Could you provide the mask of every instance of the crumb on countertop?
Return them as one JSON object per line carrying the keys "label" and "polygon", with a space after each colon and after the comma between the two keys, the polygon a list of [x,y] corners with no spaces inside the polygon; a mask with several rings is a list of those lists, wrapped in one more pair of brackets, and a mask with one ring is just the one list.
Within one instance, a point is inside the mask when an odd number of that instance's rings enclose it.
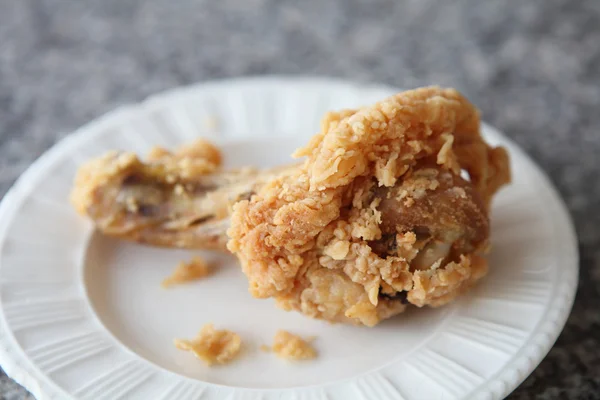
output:
{"label": "crumb on countertop", "polygon": [[175,284],[179,284],[201,279],[210,274],[211,270],[205,260],[197,256],[188,262],[180,262],[170,277],[163,280],[161,287],[167,288]]}
{"label": "crumb on countertop", "polygon": [[174,340],[175,346],[179,349],[188,351],[192,351],[195,356],[203,361],[209,366],[216,364],[225,364],[231,361],[237,356],[240,351],[242,342],[240,337],[237,333],[227,330],[216,330],[211,322],[202,328],[196,338],[191,340],[179,339]]}
{"label": "crumb on countertop", "polygon": [[315,350],[310,343],[315,338],[313,337],[307,338],[306,340],[299,336],[284,330],[279,330],[274,337],[272,348],[264,345],[260,347],[262,351],[273,351],[278,357],[290,360],[307,360],[316,358],[317,354]]}

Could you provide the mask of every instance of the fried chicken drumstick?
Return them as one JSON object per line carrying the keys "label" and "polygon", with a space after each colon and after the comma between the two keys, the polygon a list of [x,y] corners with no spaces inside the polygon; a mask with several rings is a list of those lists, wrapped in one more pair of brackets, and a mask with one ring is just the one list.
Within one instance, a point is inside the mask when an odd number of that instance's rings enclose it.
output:
{"label": "fried chicken drumstick", "polygon": [[478,111],[455,90],[430,87],[400,93],[370,107],[326,114],[320,133],[294,155],[307,158],[304,163],[267,171],[250,170],[221,171],[218,150],[203,141],[173,153],[158,149],[144,163],[131,153],[111,153],[80,168],[71,199],[81,213],[91,217],[102,233],[154,245],[193,248],[227,248],[238,257],[250,284],[250,293],[259,298],[274,297],[281,307],[326,320],[371,326],[402,311],[409,305],[438,307],[452,300],[485,274],[488,266],[483,256],[489,249],[489,209],[492,195],[511,178],[506,150],[488,146],[480,136]]}
{"label": "fried chicken drumstick", "polygon": [[[438,306],[449,302],[486,273],[487,264],[483,256],[489,247],[489,207],[493,194],[510,179],[507,152],[501,148],[492,148],[483,141],[479,131],[479,116],[474,106],[455,90],[430,87],[400,93],[372,106],[326,115],[321,130],[296,156],[308,157],[303,165],[272,180],[250,199],[235,203],[228,247],[238,257],[249,280],[251,293],[258,298],[274,297],[283,308],[297,310],[307,315],[332,321],[352,322],[371,326],[404,310],[407,303],[419,306]],[[463,170],[470,176],[468,180],[460,177]]]}
{"label": "fried chicken drumstick", "polygon": [[219,151],[211,144],[203,140],[182,147],[173,153],[161,148],[153,149],[145,162],[140,160],[135,154],[115,151],[88,162],[79,169],[70,199],[78,212],[91,218],[103,234],[156,246],[186,248],[226,250],[227,237],[226,232],[232,205],[239,200],[250,197],[267,180],[286,167],[262,171],[250,168],[226,171],[220,170],[221,157]]}

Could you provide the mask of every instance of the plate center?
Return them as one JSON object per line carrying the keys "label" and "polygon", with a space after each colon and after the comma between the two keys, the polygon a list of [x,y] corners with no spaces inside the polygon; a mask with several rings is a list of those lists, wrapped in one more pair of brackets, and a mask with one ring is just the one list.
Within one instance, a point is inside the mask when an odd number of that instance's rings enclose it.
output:
{"label": "plate center", "polygon": [[[124,345],[145,359],[161,367],[182,375],[204,381],[231,386],[259,388],[280,388],[313,385],[354,376],[383,366],[406,355],[429,338],[448,313],[450,308],[413,310],[372,328],[333,324],[307,318],[298,313],[279,310],[273,301],[255,299],[247,292],[247,281],[233,257],[217,253],[159,249],[118,241],[95,234],[90,243],[84,275],[88,294],[93,309],[106,328]],[[203,325],[211,321],[218,328],[227,328],[239,333],[244,343],[244,350],[240,357],[228,365],[209,368],[190,353],[177,350],[173,344],[173,338],[192,338]],[[263,344],[270,345],[277,329],[285,329],[301,335],[317,337],[314,344],[319,353],[318,359],[304,362],[290,363],[258,349]],[[216,267],[216,272],[203,280],[165,289],[160,286],[162,280],[169,275],[178,261],[190,259],[195,254],[199,254]]]}

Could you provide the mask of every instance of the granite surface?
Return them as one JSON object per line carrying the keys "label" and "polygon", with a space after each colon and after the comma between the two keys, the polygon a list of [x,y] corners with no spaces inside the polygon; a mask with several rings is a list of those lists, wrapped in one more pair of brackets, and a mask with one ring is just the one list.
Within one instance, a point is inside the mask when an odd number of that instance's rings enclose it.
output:
{"label": "granite surface", "polygon": [[[388,0],[313,0],[300,2],[288,0],[143,0],[0,0],[0,197],[33,160],[71,130],[121,104],[137,101],[164,89],[211,79],[260,74],[300,74],[323,75],[409,87],[433,83],[457,87],[482,109],[483,117],[519,143],[547,172],[563,196],[576,224],[581,254],[581,281],[573,312],[555,347],[530,377],[510,397],[514,399],[600,399],[600,47],[600,1],[545,0],[533,1],[427,0],[398,1]],[[33,397],[3,374],[0,378],[1,399],[29,399]]]}

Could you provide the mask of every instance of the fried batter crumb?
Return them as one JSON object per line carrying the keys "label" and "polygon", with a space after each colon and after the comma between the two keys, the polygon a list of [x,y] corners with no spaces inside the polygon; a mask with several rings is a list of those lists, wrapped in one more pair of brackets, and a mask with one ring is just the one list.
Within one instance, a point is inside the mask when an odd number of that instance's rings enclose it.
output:
{"label": "fried batter crumb", "polygon": [[174,343],[177,348],[181,350],[191,351],[198,358],[203,361],[209,366],[216,364],[226,364],[233,360],[240,352],[242,341],[239,335],[234,332],[227,330],[216,330],[211,322],[202,328],[196,338],[191,340],[179,339],[175,339]]}
{"label": "fried batter crumb", "polygon": [[176,284],[180,284],[201,279],[210,274],[211,270],[205,260],[197,256],[188,262],[180,262],[177,266],[172,275],[165,279],[163,281],[161,285],[164,289]]}
{"label": "fried batter crumb", "polygon": [[317,356],[316,350],[312,347],[310,343],[315,337],[304,339],[299,336],[284,330],[279,330],[276,334],[274,338],[272,347],[265,346],[261,346],[261,350],[266,351],[273,351],[278,357],[293,361],[313,359]]}

